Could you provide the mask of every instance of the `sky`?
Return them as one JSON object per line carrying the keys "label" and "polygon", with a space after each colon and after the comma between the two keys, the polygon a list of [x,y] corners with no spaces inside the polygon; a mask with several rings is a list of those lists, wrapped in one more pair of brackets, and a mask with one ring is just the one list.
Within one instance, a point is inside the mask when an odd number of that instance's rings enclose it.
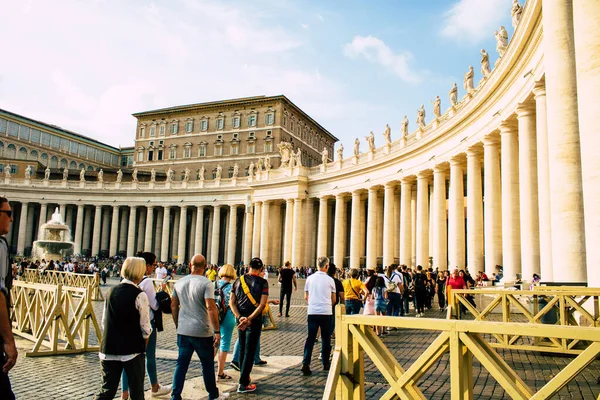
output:
{"label": "sky", "polygon": [[504,24],[512,37],[510,18],[511,0],[289,0],[52,0],[0,0],[2,9],[0,67],[0,108],[73,131],[117,147],[134,145],[136,120],[131,114],[152,109],[257,95],[285,95],[335,136],[350,150],[355,137],[363,139],[371,130],[376,134],[376,146],[383,144],[382,134],[387,123],[392,128],[392,141],[399,138],[401,119],[408,114],[410,132],[415,129],[417,109],[424,103],[429,123],[435,95],[442,97],[442,112],[448,107],[448,93],[455,81],[459,87],[459,99],[464,93],[462,87],[463,75],[472,64],[476,72],[475,83],[481,79],[479,51],[483,48],[489,53],[492,67],[496,59],[494,31]]}

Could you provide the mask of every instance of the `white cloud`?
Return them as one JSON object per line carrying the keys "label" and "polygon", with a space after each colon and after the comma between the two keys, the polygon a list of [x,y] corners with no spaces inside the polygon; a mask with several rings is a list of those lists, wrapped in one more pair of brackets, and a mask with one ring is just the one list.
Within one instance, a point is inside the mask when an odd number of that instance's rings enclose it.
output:
{"label": "white cloud", "polygon": [[371,62],[379,64],[398,76],[404,81],[415,83],[421,80],[409,67],[409,62],[413,57],[410,52],[404,52],[396,54],[380,39],[370,36],[355,36],[352,41],[344,46],[344,53],[347,57],[354,58],[362,57]]}
{"label": "white cloud", "polygon": [[440,32],[442,36],[460,41],[464,41],[475,44],[483,40],[488,36],[492,36],[494,29],[496,29],[505,15],[510,12],[510,0],[460,0],[444,13],[444,20],[442,28]]}

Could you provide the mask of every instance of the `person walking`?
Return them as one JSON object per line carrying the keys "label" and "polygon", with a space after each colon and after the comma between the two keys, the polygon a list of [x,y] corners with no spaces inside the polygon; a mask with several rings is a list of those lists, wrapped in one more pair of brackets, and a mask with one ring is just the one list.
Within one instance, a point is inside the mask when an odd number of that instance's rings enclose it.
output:
{"label": "person walking", "polygon": [[252,392],[256,390],[256,384],[251,384],[250,374],[252,370],[257,346],[259,342],[262,329],[262,314],[267,304],[269,292],[269,282],[258,275],[264,268],[263,261],[259,258],[254,258],[250,261],[249,268],[249,273],[241,276],[234,283],[230,297],[230,307],[235,317],[238,324],[238,334],[240,345],[240,377],[237,392],[242,393]]}
{"label": "person walking", "polygon": [[10,290],[12,287],[12,280],[13,276],[9,259],[8,243],[4,236],[10,231],[10,225],[13,220],[11,207],[6,197],[0,197],[0,399],[14,400],[15,396],[12,390],[8,374],[17,361],[18,353],[12,331],[12,327],[10,319]]}
{"label": "person walking", "polygon": [[105,301],[102,322],[104,329],[99,355],[102,373],[102,383],[100,392],[94,399],[99,400],[106,400],[113,399],[117,391],[123,369],[128,378],[130,388],[129,392],[132,400],[144,400],[144,367],[145,351],[152,329],[150,322],[148,297],[139,286],[146,270],[146,261],[142,258],[130,257],[125,260],[121,273],[123,279],[120,284],[110,291]]}
{"label": "person walking", "polygon": [[359,270],[355,268],[350,269],[349,278],[343,281],[344,294],[346,310],[346,315],[351,315],[358,314],[363,305],[362,300],[364,298],[370,293],[363,282],[358,279],[360,274]]}
{"label": "person walking", "polygon": [[291,267],[291,263],[287,260],[284,265],[280,270],[278,280],[281,284],[280,290],[279,317],[282,317],[283,306],[284,298],[287,299],[286,310],[285,317],[289,317],[289,313],[292,291],[292,285],[294,293],[297,289],[296,275],[294,271]]}
{"label": "person walking", "polygon": [[391,264],[384,275],[382,270],[378,275],[384,278],[386,284],[388,296],[388,300],[386,315],[395,316],[404,316],[404,310],[402,306],[402,293],[404,289],[403,279],[400,268],[397,264]]}
{"label": "person walking", "polygon": [[221,338],[218,314],[214,298],[214,284],[205,277],[206,261],[203,255],[195,254],[190,261],[191,274],[177,281],[174,286],[171,305],[172,315],[177,331],[177,343],[179,351],[173,378],[172,400],[181,400],[187,371],[194,351],[200,360],[205,388],[208,393],[208,400],[219,399],[219,391],[217,387],[214,366],[215,351],[219,346]]}
{"label": "person walking", "polygon": [[334,280],[327,273],[329,265],[329,258],[322,256],[317,261],[318,271],[307,278],[305,285],[305,298],[308,302],[307,320],[308,326],[308,334],[304,348],[304,353],[301,372],[306,376],[313,374],[310,367],[314,345],[319,327],[321,332],[322,346],[321,350],[323,367],[325,371],[329,371],[330,363],[331,341],[331,324],[332,308],[336,301],[336,288]]}
{"label": "person walking", "polygon": [[222,291],[227,309],[224,318],[220,325],[221,342],[219,347],[218,366],[217,377],[221,380],[228,380],[232,377],[224,373],[225,364],[227,355],[231,347],[231,341],[233,330],[235,326],[235,318],[229,306],[231,292],[233,283],[237,277],[234,267],[230,264],[224,264],[218,272],[219,279],[216,286]]}
{"label": "person walking", "polygon": [[422,317],[424,314],[425,299],[427,294],[426,289],[426,277],[424,273],[421,265],[417,265],[417,271],[413,277],[414,293],[416,304],[416,317]]}

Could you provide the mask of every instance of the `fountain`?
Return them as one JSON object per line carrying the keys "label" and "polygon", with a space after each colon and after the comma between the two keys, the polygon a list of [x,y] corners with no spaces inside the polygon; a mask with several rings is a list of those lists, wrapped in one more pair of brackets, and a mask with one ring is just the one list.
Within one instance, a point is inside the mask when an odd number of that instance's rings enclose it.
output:
{"label": "fountain", "polygon": [[41,226],[37,241],[34,240],[32,254],[34,259],[57,260],[62,260],[73,253],[73,243],[70,239],[70,230],[67,225],[63,222],[62,217],[57,206],[52,216],[51,220]]}

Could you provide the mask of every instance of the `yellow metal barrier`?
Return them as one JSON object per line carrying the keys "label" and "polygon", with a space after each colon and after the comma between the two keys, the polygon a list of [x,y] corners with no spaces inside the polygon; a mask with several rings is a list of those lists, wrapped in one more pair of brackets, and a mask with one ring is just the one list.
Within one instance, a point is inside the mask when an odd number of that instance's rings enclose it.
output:
{"label": "yellow metal barrier", "polygon": [[93,309],[90,290],[86,288],[65,287],[61,284],[57,285],[51,285],[14,281],[11,293],[11,300],[12,304],[11,317],[13,332],[17,335],[33,341],[34,345],[30,351],[26,352],[26,356],[39,356],[65,354],[72,354],[99,350],[99,346],[90,346],[89,342],[90,328],[92,328],[100,344],[102,334]]}
{"label": "yellow metal barrier", "polygon": [[[569,326],[577,326],[582,325],[594,327],[600,327],[600,309],[599,305],[600,289],[580,287],[576,288],[572,287],[539,287],[532,290],[479,289],[471,290],[451,290],[448,305],[448,319],[460,319],[461,311],[471,313],[476,321],[488,321],[501,318],[501,322],[523,322],[539,326],[542,330],[552,325]],[[492,346],[510,349],[530,350],[568,354],[580,354],[582,344],[578,339],[536,338],[515,334],[493,335],[496,341]],[[468,296],[475,296],[478,308],[469,301]],[[490,302],[483,305],[484,300]],[[578,312],[579,321],[575,316]]]}
{"label": "yellow metal barrier", "polygon": [[[432,319],[422,318],[403,318],[383,316],[344,315],[345,307],[339,304],[336,308],[336,341],[323,399],[365,399],[364,364],[364,355],[369,357],[389,384],[389,389],[380,399],[427,399],[417,385],[422,377],[428,378],[427,371],[449,352],[450,393],[453,400],[473,398],[473,358],[474,356],[512,399],[547,399],[556,394],[600,355],[600,330],[592,327],[546,326],[512,323]],[[582,352],[536,392],[528,386],[484,338],[489,335],[497,336],[508,335],[529,336],[539,338],[548,337],[559,340],[577,341],[591,343]],[[373,325],[394,327],[401,329],[439,331],[439,335],[408,369],[404,369],[372,329]]]}
{"label": "yellow metal barrier", "polygon": [[103,301],[104,297],[100,288],[100,278],[98,274],[82,274],[69,272],[49,270],[42,272],[36,269],[26,269],[24,277],[26,282],[39,283],[51,285],[56,285],[60,284],[71,287],[86,288],[91,287],[92,300]]}

